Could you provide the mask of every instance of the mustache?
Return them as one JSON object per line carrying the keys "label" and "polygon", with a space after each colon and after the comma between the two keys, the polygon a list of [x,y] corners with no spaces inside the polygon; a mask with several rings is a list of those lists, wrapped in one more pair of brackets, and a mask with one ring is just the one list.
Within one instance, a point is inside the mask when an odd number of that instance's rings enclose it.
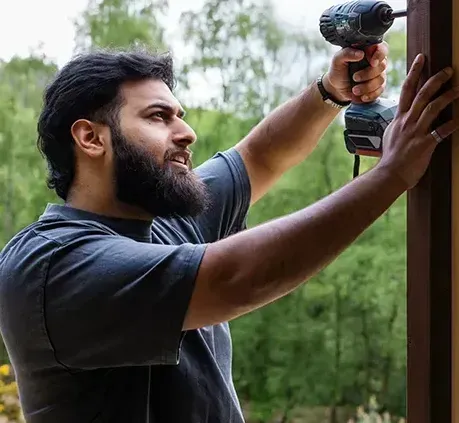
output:
{"label": "mustache", "polygon": [[174,148],[176,149],[171,148],[167,150],[166,150],[164,158],[167,159],[169,159],[177,155],[182,155],[184,154],[191,160],[193,153],[192,151],[186,148]]}
{"label": "mustache", "polygon": [[185,158],[186,164],[187,164],[189,168],[191,168],[193,163],[192,160],[193,152],[190,150],[186,148],[171,148],[167,150],[166,151],[164,155],[164,161],[172,160],[174,158],[178,156]]}

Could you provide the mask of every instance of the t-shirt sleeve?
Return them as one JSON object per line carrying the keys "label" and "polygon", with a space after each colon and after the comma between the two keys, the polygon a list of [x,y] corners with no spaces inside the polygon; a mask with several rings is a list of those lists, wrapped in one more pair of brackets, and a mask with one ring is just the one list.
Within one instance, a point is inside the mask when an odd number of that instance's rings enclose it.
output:
{"label": "t-shirt sleeve", "polygon": [[251,187],[247,171],[244,163],[237,149],[231,148],[229,150],[217,153],[195,170],[207,185],[210,193],[211,203],[207,211],[196,219],[198,225],[205,238],[206,242],[212,242],[226,237],[244,228],[251,197]]}
{"label": "t-shirt sleeve", "polygon": [[142,243],[123,237],[94,233],[83,236],[56,249],[50,262],[44,292],[45,301],[44,316],[49,338],[57,359],[64,367],[85,369],[107,367],[145,365],[178,364],[183,333],[183,324],[194,286],[196,276],[206,245],[184,244],[177,246]]}

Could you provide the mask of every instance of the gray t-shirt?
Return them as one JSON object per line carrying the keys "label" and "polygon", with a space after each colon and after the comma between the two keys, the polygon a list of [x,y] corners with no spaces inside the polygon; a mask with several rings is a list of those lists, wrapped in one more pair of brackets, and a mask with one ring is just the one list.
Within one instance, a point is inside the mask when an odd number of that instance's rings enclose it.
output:
{"label": "gray t-shirt", "polygon": [[231,149],[215,156],[196,169],[211,189],[213,203],[207,212],[196,218],[154,219],[153,223],[104,217],[65,206],[49,205],[39,220],[18,233],[0,253],[0,328],[18,380],[23,411],[29,423],[87,423],[91,422],[158,423],[242,423],[243,418],[231,375],[232,348],[228,323],[182,333],[182,324],[194,286],[195,278],[207,244],[244,229],[250,198],[250,183],[242,160],[236,150]]}

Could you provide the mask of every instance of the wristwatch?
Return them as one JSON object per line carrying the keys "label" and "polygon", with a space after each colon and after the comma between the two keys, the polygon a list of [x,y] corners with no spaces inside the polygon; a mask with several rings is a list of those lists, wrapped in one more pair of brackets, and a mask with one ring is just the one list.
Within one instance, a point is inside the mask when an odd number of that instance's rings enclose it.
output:
{"label": "wristwatch", "polygon": [[323,76],[325,75],[321,75],[317,80],[317,85],[320,92],[322,96],[324,102],[336,108],[340,109],[344,107],[351,105],[351,101],[345,101],[347,102],[339,101],[337,100],[330,95],[325,88],[323,84]]}

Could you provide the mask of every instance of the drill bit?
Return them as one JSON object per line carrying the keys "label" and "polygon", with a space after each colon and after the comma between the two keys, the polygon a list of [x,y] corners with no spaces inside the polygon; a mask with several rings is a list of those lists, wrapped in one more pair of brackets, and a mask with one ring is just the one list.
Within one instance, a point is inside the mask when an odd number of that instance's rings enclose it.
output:
{"label": "drill bit", "polygon": [[390,17],[394,19],[396,18],[405,17],[407,16],[407,10],[399,10],[397,11],[393,11],[390,13]]}

